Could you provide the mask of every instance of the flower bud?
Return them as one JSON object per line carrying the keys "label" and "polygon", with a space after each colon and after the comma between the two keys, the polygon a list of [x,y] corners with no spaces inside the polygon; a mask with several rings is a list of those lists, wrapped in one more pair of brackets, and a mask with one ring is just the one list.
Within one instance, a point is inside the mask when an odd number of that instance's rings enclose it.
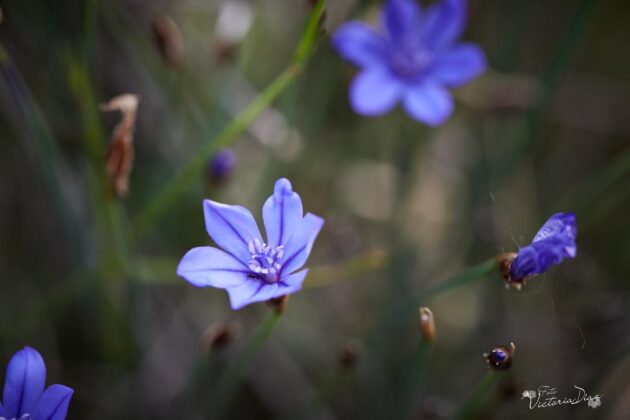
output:
{"label": "flower bud", "polygon": [[434,341],[435,337],[435,328],[434,317],[432,311],[427,307],[420,307],[418,311],[419,311],[419,326],[422,339],[430,343]]}
{"label": "flower bud", "polygon": [[501,370],[505,370],[510,368],[512,364],[512,356],[515,351],[515,347],[514,343],[510,343],[510,347],[502,346],[498,346],[493,349],[488,353],[484,353],[483,355],[487,362],[489,366],[494,369]]}
{"label": "flower bud", "polygon": [[221,149],[213,157],[208,166],[208,177],[211,184],[216,187],[224,183],[229,178],[233,171],[236,163],[236,154],[230,149]]}

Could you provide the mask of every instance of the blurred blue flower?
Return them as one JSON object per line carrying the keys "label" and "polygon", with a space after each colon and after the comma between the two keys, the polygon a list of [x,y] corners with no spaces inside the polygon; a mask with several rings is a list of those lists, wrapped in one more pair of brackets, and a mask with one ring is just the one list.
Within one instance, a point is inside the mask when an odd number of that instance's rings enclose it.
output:
{"label": "blurred blue flower", "polygon": [[520,249],[509,270],[510,277],[510,281],[519,282],[531,276],[544,273],[553,265],[558,264],[565,258],[575,258],[577,249],[576,246],[576,217],[574,213],[557,213],[552,216],[537,233],[531,244]]}
{"label": "blurred blue flower", "polygon": [[209,172],[210,180],[214,185],[219,184],[228,178],[231,174],[236,163],[236,155],[232,149],[220,149],[211,160],[208,168]]}
{"label": "blurred blue flower", "polygon": [[300,196],[292,190],[292,184],[284,177],[276,182],[273,195],[267,199],[262,210],[267,237],[266,243],[262,238],[255,220],[251,212],[243,207],[227,205],[204,199],[204,209],[206,229],[209,235],[222,249],[207,246],[194,248],[187,252],[178,266],[177,274],[193,285],[199,287],[209,286],[226,289],[229,295],[232,308],[239,309],[251,303],[264,301],[297,292],[300,288],[308,270],[296,271],[304,265],[311,251],[312,246],[324,223],[323,219],[310,213],[304,215]]}
{"label": "blurred blue flower", "polygon": [[381,25],[385,30],[376,30],[361,22],[351,21],[340,27],[333,36],[333,43],[341,56],[361,68],[361,72],[353,81],[349,94],[352,107],[359,114],[373,116],[384,114],[400,102],[410,116],[431,126],[441,125],[451,115],[453,108],[453,99],[448,89],[462,86],[486,70],[486,60],[483,52],[476,44],[456,42],[464,30],[467,11],[465,0],[443,0],[430,6],[425,11],[415,0],[388,0],[384,7]]}
{"label": "blurred blue flower", "polygon": [[7,368],[2,403],[0,407],[0,420],[65,420],[73,390],[65,386],[55,384],[45,389],[46,366],[41,356],[34,348],[26,347],[22,350],[17,352],[11,359]]}

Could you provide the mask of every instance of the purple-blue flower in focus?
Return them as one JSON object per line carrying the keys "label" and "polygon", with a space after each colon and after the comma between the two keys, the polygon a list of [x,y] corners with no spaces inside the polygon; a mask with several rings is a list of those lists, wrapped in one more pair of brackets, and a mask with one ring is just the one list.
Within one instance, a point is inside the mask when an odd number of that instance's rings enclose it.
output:
{"label": "purple-blue flower in focus", "polygon": [[11,359],[7,368],[2,401],[0,405],[0,420],[65,420],[73,390],[63,385],[54,384],[45,389],[46,367],[41,355],[31,347],[27,347],[17,352]]}
{"label": "purple-blue flower in focus", "polygon": [[262,214],[267,237],[264,241],[251,211],[239,206],[226,205],[209,200],[203,202],[206,228],[209,235],[221,249],[208,246],[194,248],[187,252],[178,266],[177,274],[193,285],[199,287],[209,286],[226,289],[229,295],[232,308],[239,309],[251,303],[265,301],[299,291],[307,273],[307,269],[300,271],[309,256],[314,242],[324,223],[323,219],[311,213],[303,214],[303,208],[300,196],[292,190],[292,184],[283,178],[276,181],[273,195],[267,199],[262,210]]}
{"label": "purple-blue flower in focus", "polygon": [[352,83],[349,94],[352,107],[359,114],[373,116],[384,114],[400,102],[410,116],[431,126],[441,125],[451,114],[453,109],[453,100],[448,88],[460,87],[479,75],[487,68],[484,52],[475,44],[457,42],[465,27],[467,9],[465,0],[442,0],[424,9],[414,0],[387,0],[382,13],[381,28],[375,29],[359,21],[351,21],[341,26],[333,36],[333,44],[340,54],[362,70]]}
{"label": "purple-blue flower in focus", "polygon": [[535,236],[531,244],[520,249],[509,270],[510,281],[515,282],[521,282],[529,277],[546,272],[553,265],[558,264],[566,258],[575,258],[577,249],[576,246],[576,217],[574,213],[556,213],[542,227]]}

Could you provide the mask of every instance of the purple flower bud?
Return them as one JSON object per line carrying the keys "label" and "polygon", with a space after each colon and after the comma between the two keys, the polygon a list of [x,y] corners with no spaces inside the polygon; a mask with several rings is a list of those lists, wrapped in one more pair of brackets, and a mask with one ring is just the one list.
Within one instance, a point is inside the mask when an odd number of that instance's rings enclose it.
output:
{"label": "purple flower bud", "polygon": [[577,250],[576,245],[576,217],[574,213],[557,213],[550,218],[537,233],[531,244],[520,249],[509,269],[508,283],[520,284],[532,276],[544,273],[553,265],[558,264],[566,258],[575,258]]}
{"label": "purple flower bud", "polygon": [[214,185],[218,185],[222,183],[230,176],[234,169],[236,162],[236,154],[230,149],[221,149],[215,154],[210,163],[208,169],[210,182]]}

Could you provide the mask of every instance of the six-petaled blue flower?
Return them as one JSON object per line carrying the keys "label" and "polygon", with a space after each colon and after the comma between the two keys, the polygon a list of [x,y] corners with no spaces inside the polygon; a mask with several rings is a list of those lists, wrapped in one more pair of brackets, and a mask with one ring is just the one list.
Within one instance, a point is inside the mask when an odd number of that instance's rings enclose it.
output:
{"label": "six-petaled blue flower", "polygon": [[423,10],[415,0],[387,0],[382,15],[382,30],[376,30],[358,21],[352,21],[339,28],[333,36],[334,46],[343,57],[362,69],[350,87],[350,101],[353,108],[359,114],[373,116],[384,114],[400,102],[408,114],[414,118],[431,126],[441,125],[451,114],[453,109],[453,100],[448,89],[462,86],[486,70],[486,60],[483,51],[473,43],[456,43],[465,26],[466,14],[466,0],[442,0]]}
{"label": "six-petaled blue flower", "polygon": [[558,264],[566,258],[575,258],[577,250],[576,245],[576,217],[574,213],[557,213],[550,218],[536,234],[531,244],[520,249],[509,270],[509,281],[518,283],[532,276],[544,273],[554,264]]}
{"label": "six-petaled blue flower", "polygon": [[264,301],[299,291],[308,270],[297,271],[304,265],[311,251],[312,246],[323,225],[323,219],[310,213],[303,215],[303,208],[300,196],[292,190],[291,182],[283,178],[276,181],[273,195],[265,202],[262,211],[267,237],[264,242],[253,215],[248,210],[240,206],[227,205],[208,200],[203,202],[206,228],[207,232],[221,249],[208,246],[193,248],[183,257],[176,272],[193,285],[199,287],[211,286],[226,289],[229,295],[232,308],[237,309],[254,302]]}
{"label": "six-petaled blue flower", "polygon": [[62,385],[55,384],[45,389],[46,369],[45,364],[40,354],[32,348],[26,347],[14,355],[10,361],[7,368],[2,401],[0,405],[0,420],[65,420],[71,397],[73,393],[72,389]]}

